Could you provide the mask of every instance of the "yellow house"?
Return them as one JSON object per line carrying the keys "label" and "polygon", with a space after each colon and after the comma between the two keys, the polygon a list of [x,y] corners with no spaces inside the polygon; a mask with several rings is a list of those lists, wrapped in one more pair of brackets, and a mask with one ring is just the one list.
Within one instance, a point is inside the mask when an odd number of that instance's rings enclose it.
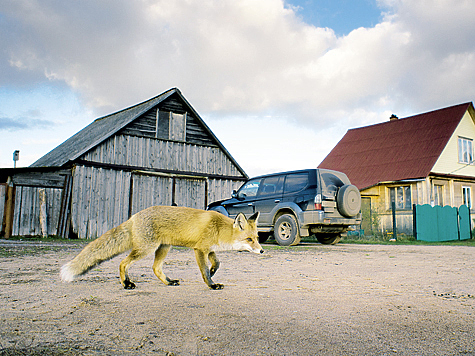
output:
{"label": "yellow house", "polygon": [[475,109],[471,102],[400,119],[393,115],[388,122],[348,130],[346,134],[318,167],[341,171],[347,174],[352,183],[360,189],[362,200],[363,228],[365,232],[382,233],[392,229],[392,217],[391,204],[395,201],[397,230],[411,235],[413,226],[412,213],[413,204],[447,205],[457,207],[466,204],[473,214],[473,194],[475,190],[475,168],[474,151],[475,129]]}

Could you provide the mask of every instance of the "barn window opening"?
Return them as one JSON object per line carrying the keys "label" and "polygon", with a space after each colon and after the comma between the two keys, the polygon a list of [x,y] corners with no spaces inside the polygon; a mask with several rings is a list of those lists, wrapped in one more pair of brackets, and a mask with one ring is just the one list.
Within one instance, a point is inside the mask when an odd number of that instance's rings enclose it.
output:
{"label": "barn window opening", "polygon": [[187,113],[180,114],[168,111],[161,111],[157,110],[156,137],[157,138],[176,141],[185,142],[186,140],[186,125]]}
{"label": "barn window opening", "polygon": [[395,202],[396,204],[396,209],[399,210],[408,210],[412,209],[411,188],[410,186],[402,186],[398,187],[393,187],[389,188],[390,202]]}

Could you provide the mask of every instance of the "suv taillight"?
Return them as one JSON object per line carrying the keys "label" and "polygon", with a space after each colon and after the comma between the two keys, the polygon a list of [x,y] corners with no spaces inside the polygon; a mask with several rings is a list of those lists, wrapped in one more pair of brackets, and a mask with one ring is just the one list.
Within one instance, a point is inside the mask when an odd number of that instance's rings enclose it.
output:
{"label": "suv taillight", "polygon": [[315,197],[314,201],[315,205],[315,209],[318,210],[322,210],[322,196],[321,194],[317,194]]}

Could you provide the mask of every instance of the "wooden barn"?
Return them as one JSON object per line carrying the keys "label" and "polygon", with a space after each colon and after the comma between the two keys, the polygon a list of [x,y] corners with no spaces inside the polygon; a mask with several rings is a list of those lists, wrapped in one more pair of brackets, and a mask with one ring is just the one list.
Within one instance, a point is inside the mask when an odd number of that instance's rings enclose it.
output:
{"label": "wooden barn", "polygon": [[68,139],[27,168],[0,169],[0,217],[2,221],[2,232],[6,237],[17,235],[56,235],[64,237],[96,238],[109,229],[120,224],[139,211],[153,205],[175,205],[204,209],[209,202],[229,197],[232,190],[238,188],[248,176],[217,138],[176,87],[144,102],[98,119]]}

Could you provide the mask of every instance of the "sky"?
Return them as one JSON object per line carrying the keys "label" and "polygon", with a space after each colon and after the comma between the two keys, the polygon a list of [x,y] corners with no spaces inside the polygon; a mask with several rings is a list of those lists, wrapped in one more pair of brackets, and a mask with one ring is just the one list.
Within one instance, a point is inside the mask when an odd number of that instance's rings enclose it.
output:
{"label": "sky", "polygon": [[0,5],[0,168],[13,167],[13,151],[20,150],[19,167],[28,166],[95,119],[149,99],[171,88],[177,87],[249,176],[273,172],[316,167],[349,129],[387,121],[392,113],[403,117],[471,101],[475,99],[475,21],[475,1],[469,0],[152,0],[1,0]]}

